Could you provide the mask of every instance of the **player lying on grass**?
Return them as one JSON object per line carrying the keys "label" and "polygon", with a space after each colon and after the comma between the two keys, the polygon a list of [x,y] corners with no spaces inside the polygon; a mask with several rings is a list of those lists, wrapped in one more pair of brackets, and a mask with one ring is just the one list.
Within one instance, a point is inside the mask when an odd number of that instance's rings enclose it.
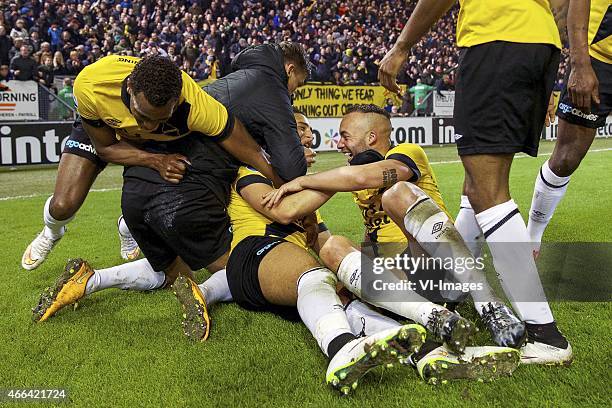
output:
{"label": "player lying on grass", "polygon": [[[345,393],[356,387],[358,378],[375,365],[395,360],[381,355],[381,360],[373,360],[368,348],[384,333],[401,329],[402,325],[354,302],[351,316],[344,312],[336,292],[337,279],[331,271],[323,267],[308,250],[304,231],[296,220],[323,204],[332,194],[309,190],[292,195],[271,210],[261,205],[261,196],[272,190],[271,182],[258,172],[242,167],[233,189],[228,210],[234,234],[232,249],[226,271],[213,274],[209,280],[198,286],[191,279],[179,276],[172,287],[184,309],[184,332],[192,340],[204,340],[209,336],[210,324],[207,307],[220,301],[234,301],[247,310],[258,311],[271,311],[286,317],[296,306],[303,321],[317,339],[323,351],[331,359],[327,377],[328,383]],[[492,379],[512,372],[518,366],[519,354],[515,349],[494,347],[484,348],[464,347],[473,332],[473,325],[468,321],[438,306],[415,294],[414,302],[406,307],[427,314],[424,320],[414,313],[406,312],[410,318],[422,321],[439,341],[446,341],[452,349],[436,344],[420,356],[419,371],[423,378],[432,381],[460,378]],[[411,354],[409,345],[404,344],[398,355],[403,361]],[[358,340],[354,337],[363,330],[362,316],[367,328],[367,336]],[[418,333],[424,333],[424,329],[416,329],[412,326]],[[466,356],[455,354],[466,351]]]}
{"label": "player lying on grass", "polygon": [[[356,105],[345,114],[340,125],[340,140],[338,147],[349,159],[350,166],[298,178],[267,194],[264,201],[267,208],[272,208],[280,203],[283,196],[309,189],[329,193],[341,192],[354,192],[355,198],[364,216],[367,236],[374,243],[417,241],[422,252],[436,258],[469,259],[473,258],[446,211],[434,174],[423,149],[414,144],[406,143],[390,148],[391,123],[389,113],[374,105]],[[525,327],[493,292],[481,270],[467,268],[464,272],[457,271],[452,276],[460,283],[480,283],[480,290],[471,291],[476,309],[492,336],[495,343],[501,346],[520,347],[525,339]],[[328,267],[338,271],[338,278],[354,294],[361,296],[362,254],[351,246],[334,248],[334,243],[341,240],[332,240],[322,250],[322,258]],[[414,302],[374,302],[375,305],[412,319],[426,325],[430,311],[419,311]],[[392,276],[400,285],[402,279]]]}
{"label": "player lying on grass", "polygon": [[[228,210],[234,234],[232,249],[225,272],[214,273],[210,280],[199,286],[189,278],[179,276],[172,287],[184,309],[184,329],[187,336],[195,340],[202,340],[208,337],[210,325],[206,304],[232,300],[247,310],[258,311],[270,311],[286,317],[296,305],[301,319],[317,340],[322,350],[330,359],[326,382],[345,393],[357,386],[358,379],[374,366],[392,363],[408,357],[425,331],[420,325],[405,326],[387,323],[383,331],[370,330],[366,337],[356,338],[336,293],[337,279],[331,271],[322,266],[308,250],[304,231],[296,220],[320,206],[329,198],[330,194],[314,191],[305,191],[291,196],[279,206],[269,209],[261,205],[261,196],[272,190],[271,182],[256,171],[242,167],[234,185]],[[517,366],[519,358],[517,351],[507,348],[493,348],[485,350],[472,350],[463,362],[449,350],[441,349],[421,363],[420,371],[427,378],[451,378],[461,376],[480,375],[487,379],[510,372]],[[420,297],[415,307],[422,311],[429,310],[427,326],[439,340],[445,340],[457,351],[463,351],[473,326],[470,322]],[[387,346],[395,347],[399,342],[400,346],[387,355],[379,353]],[[476,365],[487,365],[485,356],[497,358],[489,360],[491,366],[474,369]],[[447,359],[451,361],[444,366],[435,362]],[[437,368],[441,375],[432,374]],[[406,335],[411,341],[402,338]]]}
{"label": "player lying on grass", "polygon": [[[270,310],[286,316],[292,309],[285,306],[297,304],[300,314],[309,328],[312,322],[307,301],[302,303],[300,299],[302,281],[299,274],[308,268],[320,268],[330,286],[337,279],[321,266],[307,251],[305,234],[296,220],[324,203],[332,195],[313,191],[295,194],[275,209],[267,209],[260,204],[260,196],[272,190],[271,183],[256,171],[242,168],[233,189],[228,211],[231,219],[234,236],[230,258],[226,270],[216,273],[201,285],[196,285],[191,279],[179,277],[173,288],[184,308],[184,331],[191,339],[202,340],[209,336],[210,322],[207,307],[217,302],[235,300],[243,307],[250,310]],[[429,341],[425,352],[417,356],[411,361],[420,361],[418,368],[424,379],[432,381],[459,378],[473,378],[490,379],[510,373],[516,368],[519,358],[517,351],[507,348],[453,347],[465,351],[465,355],[461,357],[447,348]],[[471,324],[417,295],[415,307],[432,310],[426,325],[436,333],[438,340],[446,340],[454,346],[458,340],[465,341],[469,336]],[[358,302],[354,302],[350,310],[358,313],[347,313],[353,334],[358,335],[363,331],[362,318],[368,328],[368,335],[375,335],[379,332],[372,328],[381,327],[381,332],[402,326],[364,306],[357,308]],[[295,115],[302,143],[307,146],[313,138],[306,118],[297,111]],[[347,376],[346,382],[340,378],[336,387],[346,392],[353,379],[364,374],[356,357],[355,375]],[[318,244],[327,240],[329,235],[319,222],[320,230]],[[404,351],[401,358],[405,358],[410,354]],[[329,367],[334,367],[336,363],[333,359]],[[361,312],[368,310],[364,317]]]}
{"label": "player lying on grass", "polygon": [[[333,273],[324,267],[308,252],[305,231],[298,219],[311,212],[327,200],[328,195],[318,192],[307,192],[290,200],[282,211],[273,210],[264,212],[260,205],[261,196],[272,189],[271,181],[256,171],[242,166],[233,187],[228,212],[232,221],[233,238],[231,251],[226,270],[227,283],[232,299],[245,309],[255,311],[270,311],[286,317],[294,312],[296,307],[301,319],[314,336],[323,352],[330,360],[326,376],[327,382],[342,392],[347,393],[357,386],[358,379],[373,367],[394,364],[406,353],[411,353],[422,345],[425,338],[425,329],[417,325],[397,326],[370,336],[359,338],[353,335],[336,290],[337,279]],[[172,287],[183,306],[185,319],[183,323],[185,332],[190,338],[199,340],[208,337],[209,324],[205,306],[204,296],[197,285],[187,277],[179,276]],[[248,203],[256,203],[260,206],[254,208]],[[216,272],[215,278],[223,276]]]}

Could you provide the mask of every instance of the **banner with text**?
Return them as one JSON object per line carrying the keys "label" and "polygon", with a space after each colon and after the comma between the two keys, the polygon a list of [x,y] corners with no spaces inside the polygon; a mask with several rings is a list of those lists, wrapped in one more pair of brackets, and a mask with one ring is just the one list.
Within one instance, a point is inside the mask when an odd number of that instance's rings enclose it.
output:
{"label": "banner with text", "polygon": [[35,123],[4,123],[0,124],[0,165],[7,166],[41,164],[51,164],[59,162],[61,152],[66,141],[71,132],[72,126],[72,122],[37,122]]}
{"label": "banner with text", "polygon": [[[384,107],[388,98],[392,99],[394,105],[401,105],[401,101],[397,95],[391,93],[381,86],[345,86],[323,85],[306,85],[301,87],[294,93],[293,98],[294,105],[304,112],[308,117],[319,118],[341,117],[352,105],[361,104],[374,104],[381,107]],[[401,86],[403,92],[406,86]]]}
{"label": "banner with text", "polygon": [[[427,146],[437,144],[443,144],[454,143],[454,124],[452,118],[401,117],[393,117],[391,120],[392,124],[391,141],[395,144],[405,143],[407,142]],[[313,149],[317,151],[332,151],[337,150],[337,146],[340,135],[339,132],[340,118],[314,118],[310,120],[314,136]]]}
{"label": "banner with text", "polygon": [[0,82],[0,121],[17,120],[39,120],[38,84],[33,81],[18,81],[12,80]]}
{"label": "banner with text", "polygon": [[[62,149],[71,131],[72,122],[42,122],[30,123],[8,122],[0,124],[0,166],[9,166],[58,163]],[[397,144],[409,142],[425,146],[454,143],[454,118],[400,117],[393,117],[392,122],[391,142]],[[312,118],[310,122],[313,130],[314,138],[312,147],[316,151],[337,151],[337,146],[339,139],[339,132],[340,118]],[[596,137],[601,138],[612,137],[612,116],[608,116],[605,126],[597,129]],[[546,140],[555,140],[558,127],[556,121],[552,126],[543,130],[542,138]]]}
{"label": "banner with text", "polygon": [[[455,143],[454,119],[450,117],[393,117],[391,121],[392,125],[391,140],[393,144],[409,142],[424,146]],[[314,118],[309,120],[314,133],[313,147],[314,151],[337,151],[337,144],[340,136],[339,132],[340,118]],[[607,118],[606,125],[597,129],[596,137],[612,137],[612,115]],[[556,140],[558,126],[556,121],[552,126],[544,129],[542,135],[542,139],[549,140]]]}
{"label": "banner with text", "polygon": [[438,92],[434,91],[433,94],[433,112],[435,116],[453,116],[454,103],[455,99],[455,91],[442,91]]}

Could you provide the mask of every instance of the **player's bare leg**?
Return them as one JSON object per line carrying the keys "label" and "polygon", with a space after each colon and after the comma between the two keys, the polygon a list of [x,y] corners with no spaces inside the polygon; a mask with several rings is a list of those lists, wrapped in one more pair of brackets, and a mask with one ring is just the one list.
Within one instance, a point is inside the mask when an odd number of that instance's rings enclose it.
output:
{"label": "player's bare leg", "polygon": [[509,177],[513,154],[481,154],[460,156],[466,172],[465,189],[470,202],[475,212],[477,221],[483,232],[493,258],[493,262],[503,288],[519,317],[527,323],[528,345],[536,345],[538,356],[533,356],[534,361],[554,363],[569,363],[572,358],[571,346],[558,329],[544,293],[532,252],[532,247],[525,223],[519,212],[517,205],[510,197],[509,186]]}
{"label": "player's bare leg", "polygon": [[[366,299],[369,303],[410,319],[426,327],[434,335],[437,340],[445,342],[451,349],[458,353],[462,352],[472,339],[476,331],[474,324],[450,311],[441,305],[434,304],[415,292],[408,292],[406,299],[401,302]],[[363,265],[371,262],[361,252],[357,250],[349,240],[340,236],[331,236],[321,250],[319,255],[327,267],[337,269],[337,275],[339,279],[347,289],[358,297],[362,297],[361,278]],[[399,284],[406,277],[400,277],[388,273],[384,278]]]}
{"label": "player's bare leg", "polygon": [[551,158],[543,164],[536,177],[528,224],[527,228],[531,241],[535,243],[534,255],[538,256],[543,234],[553,215],[556,208],[566,193],[570,181],[570,177],[579,166],[582,160],[586,155],[595,137],[596,130],[571,123],[559,117],[558,136]]}
{"label": "player's bare leg", "polygon": [[[518,348],[524,343],[526,334],[524,323],[514,315],[512,311],[498,298],[488,283],[483,271],[473,267],[476,263],[470,251],[452,222],[433,200],[426,195],[420,188],[413,184],[406,182],[399,182],[386,191],[382,197],[383,208],[396,225],[400,226],[406,237],[415,239],[427,254],[435,258],[456,260],[455,265],[460,265],[461,269],[453,270],[453,278],[460,283],[468,284],[478,284],[479,288],[470,292],[476,309],[484,322],[497,345],[501,346]],[[466,261],[472,259],[471,263]]]}
{"label": "player's bare leg", "polygon": [[42,231],[26,249],[22,258],[22,268],[32,270],[38,267],[46,258],[52,249],[65,233],[65,225],[69,223],[83,203],[89,191],[99,172],[99,167],[92,161],[77,155],[65,152],[61,157],[53,196],[48,199],[44,207],[43,218],[45,225]]}

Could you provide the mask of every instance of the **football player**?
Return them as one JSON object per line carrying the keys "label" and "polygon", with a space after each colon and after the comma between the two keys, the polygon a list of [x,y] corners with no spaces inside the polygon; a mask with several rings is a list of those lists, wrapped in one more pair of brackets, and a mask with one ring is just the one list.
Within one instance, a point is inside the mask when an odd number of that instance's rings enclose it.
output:
{"label": "football player", "polygon": [[[98,173],[110,162],[128,166],[124,175],[126,181],[145,177],[156,182],[179,183],[191,162],[186,153],[198,143],[201,151],[215,143],[216,152],[195,164],[194,171],[208,172],[217,169],[222,173],[230,164],[235,167],[233,156],[241,161],[250,163],[272,176],[272,169],[260,152],[260,148],[243,127],[226,108],[200,88],[193,79],[178,69],[170,60],[157,56],[141,59],[115,55],[106,57],[87,67],[77,76],[74,88],[75,101],[79,115],[61,158],[54,195],[47,200],[44,211],[45,228],[27,248],[22,258],[22,267],[31,270],[40,265],[65,232],[65,228],[83,202]],[[126,245],[125,258],[132,259],[137,256],[137,246]],[[120,234],[129,238],[129,233],[120,218]],[[166,261],[158,271],[171,266]],[[196,140],[185,141],[186,136]]]}
{"label": "football player", "polygon": [[571,176],[576,170],[587,153],[594,139],[597,128],[603,126],[612,109],[612,6],[609,0],[591,0],[589,15],[579,8],[574,7],[568,10],[567,25],[570,38],[570,56],[571,66],[559,104],[557,114],[559,119],[556,143],[551,157],[543,164],[535,181],[535,187],[527,226],[532,242],[536,243],[535,251],[537,256],[545,229],[552,217],[557,206],[567,191]]}
{"label": "football player", "polygon": [[[404,143],[394,147],[390,145],[391,122],[389,113],[374,105],[354,105],[344,116],[340,125],[340,140],[337,147],[349,158],[349,166],[297,178],[268,194],[264,200],[268,209],[278,204],[284,195],[310,189],[327,192],[353,192],[356,202],[362,211],[368,240],[375,243],[413,241],[411,248],[413,257],[423,253],[437,258],[474,259],[455,228],[442,199],[435,176],[423,149],[414,144]],[[525,340],[525,326],[498,298],[488,284],[483,272],[469,267],[467,271],[454,271],[453,278],[460,282],[480,283],[480,288],[470,292],[477,310],[496,343],[501,346],[519,347]],[[321,257],[327,266],[336,271],[341,282],[354,294],[361,297],[361,275],[363,256],[344,237],[332,237],[321,250]],[[400,315],[412,318],[427,326],[429,311],[420,312],[413,309],[419,302],[370,302]],[[391,279],[401,280],[392,274]],[[440,313],[446,313],[440,305]]]}

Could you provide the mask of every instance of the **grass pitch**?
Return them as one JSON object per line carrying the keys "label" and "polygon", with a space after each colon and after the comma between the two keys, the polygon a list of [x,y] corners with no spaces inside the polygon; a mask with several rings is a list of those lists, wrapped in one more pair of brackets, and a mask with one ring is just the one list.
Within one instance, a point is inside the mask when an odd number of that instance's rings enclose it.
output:
{"label": "grass pitch", "polygon": [[[190,344],[181,332],[179,306],[170,291],[147,293],[109,290],[97,293],[83,300],[75,311],[66,309],[44,324],[32,324],[30,311],[42,290],[54,282],[68,257],[83,257],[99,268],[121,263],[115,222],[120,213],[121,168],[112,166],[103,172],[63,240],[40,268],[29,273],[19,268],[22,251],[42,228],[42,208],[54,185],[55,169],[0,172],[0,225],[4,226],[0,288],[0,389],[21,388],[67,388],[72,406],[264,406],[415,407],[470,406],[610,406],[611,308],[609,303],[556,302],[551,305],[562,330],[573,344],[575,359],[572,368],[521,366],[512,377],[485,384],[462,381],[434,388],[421,382],[411,367],[374,371],[362,381],[353,396],[342,398],[324,384],[326,361],[306,328],[268,314],[246,312],[231,303],[212,307],[213,326],[210,339],[202,344]],[[612,140],[597,140],[574,177],[567,194],[544,237],[545,241],[579,241],[612,242],[612,185],[610,175]],[[454,146],[426,148],[448,207],[453,214],[457,213],[463,176]],[[349,194],[339,194],[321,209],[331,231],[359,241],[363,231],[360,216]],[[526,218],[536,173],[552,148],[552,143],[541,143],[541,157],[516,159],[512,173],[512,194]],[[336,153],[319,154],[315,171],[342,165],[346,158]],[[483,334],[479,339],[483,345],[488,338]],[[197,277],[204,279],[208,273],[200,272]]]}

